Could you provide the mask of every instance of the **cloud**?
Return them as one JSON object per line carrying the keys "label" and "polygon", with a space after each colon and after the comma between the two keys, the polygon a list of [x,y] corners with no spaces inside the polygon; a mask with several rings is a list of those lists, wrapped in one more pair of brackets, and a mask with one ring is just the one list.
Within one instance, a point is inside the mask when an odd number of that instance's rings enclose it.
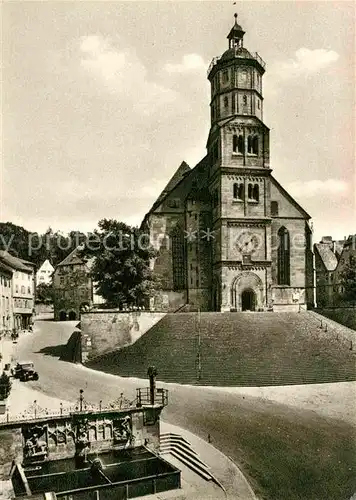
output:
{"label": "cloud", "polygon": [[208,66],[203,59],[199,54],[192,53],[192,54],[183,55],[182,62],[177,64],[167,63],[164,68],[166,72],[171,73],[169,74],[176,73],[180,73],[184,74],[189,72],[198,71],[205,71]]}
{"label": "cloud", "polygon": [[294,196],[302,198],[309,198],[317,196],[330,195],[342,195],[348,191],[348,184],[344,181],[336,179],[328,179],[323,181],[321,180],[312,180],[304,182],[298,181],[291,183],[287,186],[287,190]]}
{"label": "cloud", "polygon": [[81,38],[80,49],[81,56],[80,63],[81,67],[90,75],[103,83],[107,90],[119,96],[124,97],[125,103],[130,105],[137,112],[148,115],[163,108],[167,111],[167,106],[176,104],[181,107],[182,103],[179,93],[169,88],[150,80],[147,69],[134,51],[127,48],[117,48],[110,40],[98,35],[90,35]]}
{"label": "cloud", "polygon": [[281,61],[276,63],[271,67],[270,74],[271,76],[278,77],[282,80],[286,80],[300,76],[306,76],[318,73],[325,68],[339,59],[339,54],[333,50],[317,49],[312,50],[302,47],[295,52],[295,57],[286,61]]}
{"label": "cloud", "polygon": [[271,65],[266,75],[265,80],[264,91],[265,97],[271,95],[278,93],[279,87],[281,83],[290,81],[298,78],[314,76],[335,62],[339,59],[339,54],[333,50],[319,49],[314,49],[312,50],[304,47],[298,49],[295,53],[294,58],[283,61],[277,61]]}

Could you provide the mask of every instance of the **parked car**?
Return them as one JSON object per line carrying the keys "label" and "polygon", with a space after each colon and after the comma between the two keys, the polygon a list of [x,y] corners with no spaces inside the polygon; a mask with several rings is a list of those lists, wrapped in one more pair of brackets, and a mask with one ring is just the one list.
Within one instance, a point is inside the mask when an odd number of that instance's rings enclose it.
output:
{"label": "parked car", "polygon": [[18,362],[13,370],[13,374],[14,378],[18,378],[21,381],[36,380],[40,379],[38,374],[35,370],[34,367],[34,363],[30,361],[21,361],[23,362]]}

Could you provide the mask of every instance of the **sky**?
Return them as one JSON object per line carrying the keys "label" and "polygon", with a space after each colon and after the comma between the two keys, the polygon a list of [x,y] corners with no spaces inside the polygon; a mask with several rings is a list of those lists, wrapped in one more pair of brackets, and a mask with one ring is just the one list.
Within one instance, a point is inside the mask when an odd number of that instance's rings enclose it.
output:
{"label": "sky", "polygon": [[264,80],[264,121],[270,129],[271,167],[276,178],[312,217],[315,242],[323,235],[331,235],[339,239],[356,232],[355,131],[355,10],[353,2],[271,1],[232,2],[186,1],[134,2],[82,1],[15,1],[2,3],[2,110],[1,221],[10,221],[31,231],[44,232],[48,227],[65,232],[72,230],[92,231],[101,218],[112,218],[138,225],[182,161],[193,167],[204,155],[210,125],[208,67],[213,57],[221,55],[228,47],[226,37],[234,22],[233,13],[237,11],[238,21],[246,32],[244,44],[247,49],[258,52],[267,64]]}

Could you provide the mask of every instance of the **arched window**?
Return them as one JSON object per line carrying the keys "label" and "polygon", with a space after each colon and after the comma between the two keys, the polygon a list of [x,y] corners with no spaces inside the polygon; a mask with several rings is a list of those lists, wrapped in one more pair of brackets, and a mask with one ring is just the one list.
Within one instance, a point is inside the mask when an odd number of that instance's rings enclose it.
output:
{"label": "arched window", "polygon": [[229,101],[227,96],[225,96],[224,99],[224,108],[227,109],[229,104]]}
{"label": "arched window", "polygon": [[290,285],[290,239],[288,230],[284,227],[281,227],[278,232],[278,265],[277,280],[279,285]]}
{"label": "arched window", "polygon": [[185,246],[184,233],[180,226],[176,226],[171,234],[172,246],[173,288],[175,290],[180,290],[184,289],[186,285],[185,258]]}
{"label": "arched window", "polygon": [[250,201],[253,197],[253,186],[252,184],[248,184],[248,199],[250,199]]}
{"label": "arched window", "polygon": [[234,199],[243,200],[244,198],[244,184],[242,183],[234,183],[233,188],[233,195]]}
{"label": "arched window", "polygon": [[253,189],[252,196],[254,200],[258,202],[259,200],[259,188],[258,184],[255,184],[253,187]]}
{"label": "arched window", "polygon": [[237,152],[238,150],[238,137],[237,135],[233,135],[233,152]]}
{"label": "arched window", "polygon": [[253,138],[250,134],[247,139],[247,151],[250,155],[253,151]]}
{"label": "arched window", "polygon": [[244,139],[242,135],[239,135],[238,140],[238,152],[242,154],[244,153]]}
{"label": "arched window", "polygon": [[258,155],[258,137],[256,134],[252,139],[252,152],[253,154]]}

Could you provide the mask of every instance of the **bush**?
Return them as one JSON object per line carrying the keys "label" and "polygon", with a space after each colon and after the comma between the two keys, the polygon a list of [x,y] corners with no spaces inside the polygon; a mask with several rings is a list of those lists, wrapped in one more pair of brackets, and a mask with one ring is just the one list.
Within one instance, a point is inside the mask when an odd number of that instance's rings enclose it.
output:
{"label": "bush", "polygon": [[9,395],[11,390],[11,381],[9,376],[4,372],[3,372],[0,378],[0,400],[6,399]]}

